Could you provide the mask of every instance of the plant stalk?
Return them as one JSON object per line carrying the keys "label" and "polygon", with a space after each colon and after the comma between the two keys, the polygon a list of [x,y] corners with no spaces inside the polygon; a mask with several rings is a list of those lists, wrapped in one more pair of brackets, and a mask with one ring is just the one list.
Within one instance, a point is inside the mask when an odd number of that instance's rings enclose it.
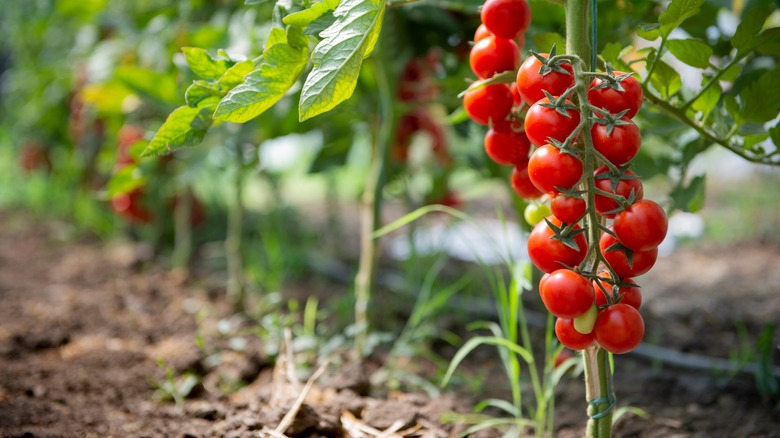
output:
{"label": "plant stalk", "polygon": [[373,236],[381,217],[381,198],[384,185],[384,177],[387,153],[394,124],[393,109],[394,93],[389,75],[389,69],[383,56],[386,49],[381,43],[376,49],[373,58],[375,67],[378,93],[378,117],[376,133],[372,142],[370,164],[361,204],[360,223],[360,246],[359,265],[355,280],[355,321],[356,329],[354,352],[355,360],[364,356],[369,327],[368,308],[374,286],[377,243]]}
{"label": "plant stalk", "polygon": [[[594,197],[594,183],[593,174],[596,157],[590,135],[589,109],[587,99],[587,93],[589,82],[582,74],[583,64],[591,62],[593,49],[590,45],[590,9],[592,4],[590,0],[570,0],[565,3],[566,17],[566,30],[567,54],[577,56],[581,62],[575,66],[577,93],[583,125],[580,134],[583,141],[583,161],[586,178],[584,184],[588,194],[588,210],[589,245],[598,245],[599,221],[594,211],[593,203]],[[614,397],[611,386],[611,373],[607,352],[595,345],[583,350],[583,357],[585,368],[586,399],[588,403],[587,413],[589,417],[586,436],[590,438],[611,438],[611,426]],[[593,257],[592,270],[596,273],[600,259],[598,251],[588,251]],[[585,70],[593,70],[594,66],[591,66]]]}
{"label": "plant stalk", "polygon": [[226,238],[224,243],[227,267],[227,295],[232,302],[235,310],[240,312],[244,310],[245,296],[245,290],[243,282],[243,264],[241,252],[241,242],[243,227],[243,217],[244,213],[242,197],[243,193],[243,170],[244,166],[240,132],[234,137],[234,153],[236,154],[235,173],[233,187],[233,200],[228,204]]}

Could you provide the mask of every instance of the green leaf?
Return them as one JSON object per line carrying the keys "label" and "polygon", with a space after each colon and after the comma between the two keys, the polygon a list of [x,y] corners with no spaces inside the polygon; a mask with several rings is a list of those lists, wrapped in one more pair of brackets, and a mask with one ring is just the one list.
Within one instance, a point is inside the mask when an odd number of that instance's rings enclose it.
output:
{"label": "green leaf", "polygon": [[163,153],[185,146],[194,146],[201,142],[213,122],[211,115],[219,101],[215,96],[201,101],[197,107],[183,106],[173,111],[159,129],[141,156]]}
{"label": "green leaf", "polygon": [[244,78],[244,82],[231,90],[222,100],[219,104],[214,115],[215,119],[243,123],[256,117],[272,106],[283,97],[296,82],[306,66],[308,59],[307,37],[303,35],[301,28],[291,27],[287,34],[280,28],[273,28],[267,45],[263,53],[262,61],[258,69],[252,72]]}
{"label": "green leaf", "polygon": [[610,64],[614,69],[622,71],[631,71],[631,69],[623,60],[623,56],[632,51],[634,47],[630,46],[624,47],[618,43],[611,42],[606,44],[600,55],[601,59],[606,63]]}
{"label": "green leaf", "polygon": [[363,59],[370,54],[379,36],[386,4],[385,0],[343,0],[335,10],[336,21],[319,35],[324,39],[315,48],[311,58],[314,65],[303,86],[299,108],[299,119],[302,121],[328,111],[351,96],[356,86]]}
{"label": "green leaf", "polygon": [[122,114],[125,107],[124,103],[128,97],[133,96],[131,90],[121,83],[115,81],[111,82],[98,84],[88,84],[82,89],[81,94],[84,101],[97,108],[100,113],[105,114]]}
{"label": "green leaf", "polygon": [[780,122],[773,127],[769,129],[769,135],[772,142],[776,147],[780,148]]}
{"label": "green leaf", "polygon": [[704,119],[715,108],[722,94],[722,90],[719,83],[713,83],[705,92],[692,103],[692,108],[696,111],[702,112]]}
{"label": "green leaf", "polygon": [[304,34],[308,35],[319,36],[323,31],[331,26],[335,23],[336,19],[332,11],[329,11],[323,15],[310,23],[304,30]]}
{"label": "green leaf", "polygon": [[563,36],[555,32],[545,32],[543,33],[537,33],[533,35],[532,40],[535,46],[540,50],[544,52],[549,52],[554,44],[555,45],[558,53],[566,53],[566,42]]}
{"label": "green leaf", "polygon": [[751,83],[740,92],[740,107],[742,114],[742,118],[746,121],[760,123],[765,123],[777,117],[780,110],[780,68],[764,73],[758,80]]}
{"label": "green leaf", "polygon": [[641,37],[648,40],[654,40],[660,37],[666,39],[670,33],[687,19],[693,16],[699,12],[700,7],[704,2],[704,0],[673,0],[664,12],[659,15],[658,26],[653,25],[641,27],[636,33]]}
{"label": "green leaf", "polygon": [[198,76],[204,79],[210,79],[217,80],[225,73],[230,65],[229,60],[215,59],[209,55],[205,49],[194,47],[183,47],[182,51],[191,70]]}
{"label": "green leaf", "polygon": [[740,105],[737,101],[735,97],[731,95],[725,95],[724,98],[724,107],[729,114],[734,120],[734,121],[737,126],[741,126],[744,122],[744,120],[740,109]]}
{"label": "green leaf", "polygon": [[668,99],[675,94],[681,89],[682,85],[680,74],[673,68],[664,62],[658,60],[655,69],[650,80],[653,87],[660,93],[662,98]]}
{"label": "green leaf", "polygon": [[232,66],[219,78],[218,83],[226,87],[231,88],[242,83],[244,81],[244,77],[253,71],[255,66],[253,60],[245,60]]}
{"label": "green leaf", "polygon": [[679,60],[688,65],[699,68],[708,68],[710,64],[709,60],[713,53],[712,48],[703,42],[693,39],[686,39],[682,40],[669,40],[666,42],[668,50]]}
{"label": "green leaf", "polygon": [[734,64],[726,70],[721,76],[719,80],[726,82],[734,82],[738,78],[742,71],[742,66],[738,64]]}
{"label": "green leaf", "polygon": [[112,175],[107,185],[108,195],[112,198],[119,194],[128,193],[139,187],[146,185],[146,179],[136,164],[132,164],[121,168]]}
{"label": "green leaf", "polygon": [[115,72],[115,77],[131,89],[139,93],[168,104],[177,104],[180,100],[178,89],[175,77],[170,74],[162,73],[134,66],[121,66]]}
{"label": "green leaf", "polygon": [[524,361],[529,364],[534,362],[533,355],[526,349],[508,339],[495,336],[477,336],[468,340],[458,351],[453,357],[446,373],[442,381],[442,386],[446,386],[455,370],[470,352],[479,346],[484,345],[493,345],[499,347],[503,347],[512,352],[521,356]]}
{"label": "green leaf", "polygon": [[765,54],[771,55],[780,56],[780,28],[770,28],[760,34],[756,46],[756,50]]}
{"label": "green leaf", "polygon": [[288,15],[282,20],[284,24],[301,27],[305,27],[328,12],[334,10],[339,4],[341,0],[322,0],[321,2],[315,3],[310,7],[301,11]]}
{"label": "green leaf", "polygon": [[703,208],[705,195],[705,175],[698,175],[693,177],[687,186],[675,188],[675,190],[670,194],[673,204],[673,208],[695,213]]}
{"label": "green leaf", "polygon": [[744,15],[731,40],[731,44],[738,52],[738,56],[752,50],[756,47],[756,37],[761,30],[770,12],[767,8],[759,7],[749,11]]}

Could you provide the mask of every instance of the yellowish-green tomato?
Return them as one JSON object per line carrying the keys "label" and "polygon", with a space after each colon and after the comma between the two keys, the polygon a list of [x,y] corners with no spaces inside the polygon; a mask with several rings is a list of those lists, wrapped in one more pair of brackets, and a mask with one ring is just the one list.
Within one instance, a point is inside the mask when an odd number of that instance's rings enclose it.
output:
{"label": "yellowish-green tomato", "polygon": [[546,217],[551,215],[551,210],[548,204],[542,203],[532,203],[527,205],[524,211],[524,218],[529,225],[533,226],[540,222]]}
{"label": "yellowish-green tomato", "polygon": [[576,331],[583,334],[587,334],[591,333],[595,324],[598,315],[598,311],[597,307],[594,303],[587,311],[573,320],[573,324]]}

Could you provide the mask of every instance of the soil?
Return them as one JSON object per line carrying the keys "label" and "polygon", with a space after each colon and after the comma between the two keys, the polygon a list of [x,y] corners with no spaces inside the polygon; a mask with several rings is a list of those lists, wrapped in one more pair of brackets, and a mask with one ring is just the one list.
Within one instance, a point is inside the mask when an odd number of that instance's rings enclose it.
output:
{"label": "soil", "polygon": [[[441,423],[442,413],[469,412],[475,401],[469,395],[449,393],[433,398],[418,393],[380,392],[368,382],[379,363],[356,364],[338,356],[308,388],[303,384],[318,364],[297,362],[284,352],[292,343],[275,345],[283,350],[273,361],[257,332],[263,327],[232,315],[218,283],[156,266],[144,245],[61,239],[61,225],[38,222],[16,212],[0,214],[0,437],[228,437],[271,436],[277,427],[288,436],[308,437],[375,436],[390,428],[401,436],[447,437],[459,434],[464,427]],[[761,243],[748,243],[729,248],[686,246],[660,261],[642,281],[648,341],[684,353],[723,358],[749,349],[767,324],[778,323],[780,301],[780,247]],[[628,413],[616,423],[615,437],[780,437],[780,406],[762,396],[751,374],[696,369],[656,356],[630,354],[616,357],[615,386],[619,405],[640,408],[647,418]],[[556,402],[556,437],[581,437],[586,419],[581,378],[565,378],[559,386]],[[505,382],[496,377],[492,392],[506,395]],[[176,386],[183,397],[177,404],[170,400]],[[778,363],[778,334],[774,335],[774,363]],[[490,429],[479,436],[502,436]],[[289,412],[297,413],[291,423],[284,419]],[[295,403],[301,394],[306,396],[302,404]]]}

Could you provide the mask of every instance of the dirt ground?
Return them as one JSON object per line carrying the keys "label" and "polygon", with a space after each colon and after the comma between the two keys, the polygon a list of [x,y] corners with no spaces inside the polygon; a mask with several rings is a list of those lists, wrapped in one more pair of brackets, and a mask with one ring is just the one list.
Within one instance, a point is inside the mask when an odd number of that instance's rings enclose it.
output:
{"label": "dirt ground", "polygon": [[[289,424],[283,431],[289,436],[376,436],[381,429],[406,430],[413,436],[443,437],[456,435],[462,428],[440,423],[443,412],[468,412],[474,402],[464,395],[450,394],[433,399],[419,394],[392,393],[382,397],[370,397],[369,367],[355,367],[345,360],[331,365],[314,384],[292,423],[284,419],[299,395],[307,391],[283,353],[274,365],[255,336],[245,335],[237,346],[235,337],[219,336],[226,330],[235,330],[246,322],[232,319],[218,288],[195,278],[187,279],[144,262],[142,247],[93,241],[62,242],[57,224],[36,222],[21,214],[0,213],[0,437],[250,437]],[[723,358],[748,348],[767,324],[779,322],[780,300],[780,247],[752,242],[731,248],[685,247],[658,262],[653,271],[641,280],[645,299],[643,310],[648,328],[646,340],[684,353]],[[630,354],[616,358],[615,385],[619,406],[634,406],[647,412],[647,419],[629,413],[616,424],[615,437],[780,437],[780,406],[762,398],[751,375],[692,369],[687,356],[680,363],[655,355]],[[585,419],[582,383],[575,377],[562,382],[556,402],[556,437],[582,437]],[[184,402],[161,401],[157,389],[166,382],[166,369],[180,377],[187,369],[202,377]],[[224,392],[239,380],[250,383],[236,391]],[[490,431],[480,436],[501,436]],[[775,348],[774,363],[780,362]]]}

